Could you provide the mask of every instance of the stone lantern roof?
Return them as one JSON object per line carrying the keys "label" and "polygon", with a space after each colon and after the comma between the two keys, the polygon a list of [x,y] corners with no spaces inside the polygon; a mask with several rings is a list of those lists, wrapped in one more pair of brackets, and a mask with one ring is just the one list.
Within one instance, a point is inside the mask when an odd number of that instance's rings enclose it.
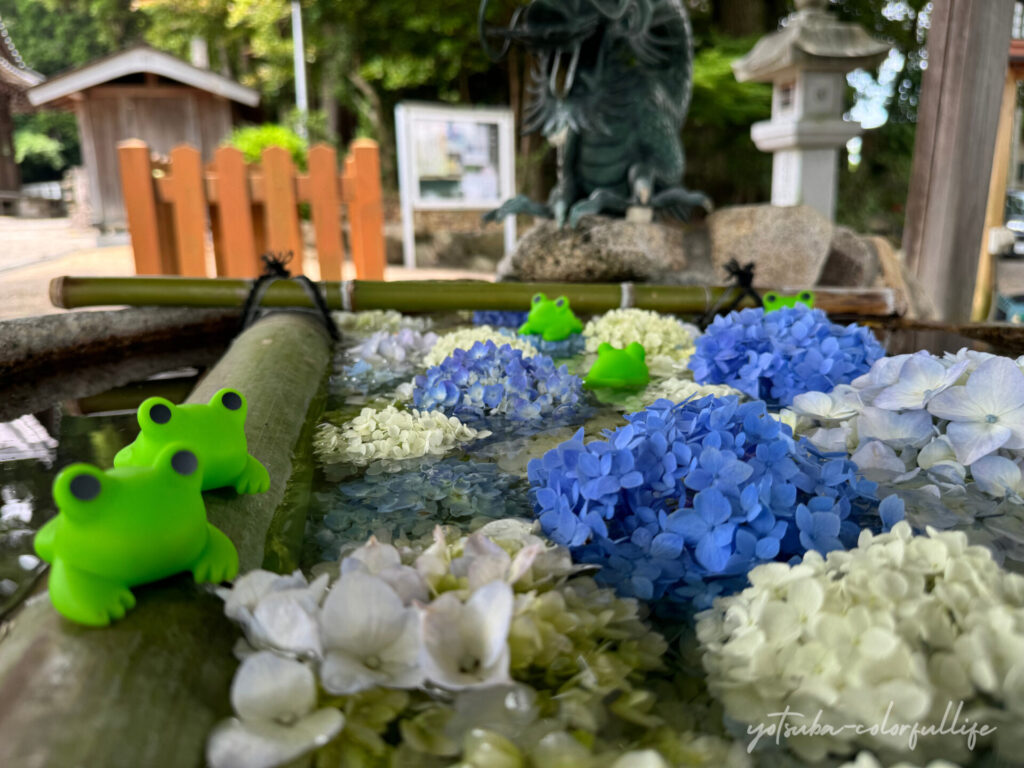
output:
{"label": "stone lantern roof", "polygon": [[828,0],[796,0],[797,12],[791,15],[783,28],[762,38],[747,55],[732,64],[734,75],[738,81],[772,82],[780,73],[811,70],[816,71],[844,72],[876,66],[887,56],[890,46],[874,39],[859,25],[839,20],[827,12]]}

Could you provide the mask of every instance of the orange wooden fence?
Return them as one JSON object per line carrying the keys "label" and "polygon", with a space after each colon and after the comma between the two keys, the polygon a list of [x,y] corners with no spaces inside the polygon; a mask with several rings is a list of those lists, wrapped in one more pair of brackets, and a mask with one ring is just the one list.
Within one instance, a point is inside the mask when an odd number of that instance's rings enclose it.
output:
{"label": "orange wooden fence", "polygon": [[378,146],[373,140],[355,140],[339,174],[335,149],[321,143],[309,149],[307,173],[297,173],[288,150],[276,146],[263,151],[261,164],[247,166],[240,150],[224,146],[216,151],[213,161],[204,168],[198,150],[185,144],[172,149],[167,165],[155,164],[146,143],[134,139],[118,143],[123,195],[137,274],[156,275],[208,276],[206,253],[209,228],[218,277],[256,277],[263,271],[259,256],[267,252],[296,254],[288,267],[293,274],[301,274],[303,245],[298,204],[309,203],[314,233],[321,280],[341,280],[344,256],[342,212],[347,213],[349,247],[357,279],[382,280],[385,264]]}

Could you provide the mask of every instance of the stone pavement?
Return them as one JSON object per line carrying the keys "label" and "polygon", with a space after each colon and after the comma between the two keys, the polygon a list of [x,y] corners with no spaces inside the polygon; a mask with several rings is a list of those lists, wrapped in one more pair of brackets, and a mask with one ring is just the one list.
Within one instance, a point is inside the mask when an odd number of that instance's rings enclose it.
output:
{"label": "stone pavement", "polygon": [[[86,276],[128,276],[134,273],[131,249],[127,245],[96,247],[97,231],[72,228],[66,219],[28,220],[0,217],[0,320],[61,312],[50,304],[48,290],[50,279],[63,275]],[[385,272],[385,280],[471,279],[494,280],[493,274],[447,269],[409,269],[389,265]],[[315,260],[307,258],[304,265],[306,274],[312,279],[318,279],[319,271]],[[355,277],[352,263],[344,264],[343,277],[348,280]]]}

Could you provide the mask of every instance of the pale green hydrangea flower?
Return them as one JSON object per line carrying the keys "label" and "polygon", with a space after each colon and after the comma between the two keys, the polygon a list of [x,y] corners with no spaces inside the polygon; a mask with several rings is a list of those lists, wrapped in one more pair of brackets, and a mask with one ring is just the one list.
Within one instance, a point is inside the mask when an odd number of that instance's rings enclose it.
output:
{"label": "pale green hydrangea flower", "polygon": [[696,327],[682,322],[673,316],[661,314],[653,311],[633,308],[623,308],[609,311],[590,320],[584,329],[587,353],[596,354],[601,343],[606,342],[621,350],[633,342],[638,342],[644,346],[648,365],[653,374],[685,363],[695,351],[695,339],[701,334]]}
{"label": "pale green hydrangea flower", "polygon": [[[1015,755],[1024,739],[1024,577],[1001,569],[984,546],[970,546],[965,533],[928,530],[928,535],[915,536],[905,520],[883,535],[862,531],[857,548],[822,555],[808,550],[801,564],[770,563],[750,571],[751,586],[739,594],[716,600],[714,607],[698,616],[698,636],[704,648],[709,690],[723,703],[728,716],[754,727],[770,725],[768,714],[790,710],[834,724],[879,725],[883,722],[936,727],[957,717],[997,729],[986,738],[982,732],[976,745],[955,730],[919,737],[914,753],[926,758],[966,759],[973,745]],[[785,744],[806,760],[817,762],[828,753],[845,756],[863,748],[898,759],[912,749],[906,732],[879,731],[859,733],[850,727],[835,734],[794,735]]]}
{"label": "pale green hydrangea flower", "polygon": [[330,423],[319,424],[314,437],[314,451],[323,464],[345,463],[357,466],[365,466],[377,460],[395,461],[432,455],[442,456],[459,444],[490,435],[487,430],[476,430],[464,424],[455,417],[450,417],[438,411],[401,410],[392,405],[381,409],[365,408],[357,416],[341,426]]}

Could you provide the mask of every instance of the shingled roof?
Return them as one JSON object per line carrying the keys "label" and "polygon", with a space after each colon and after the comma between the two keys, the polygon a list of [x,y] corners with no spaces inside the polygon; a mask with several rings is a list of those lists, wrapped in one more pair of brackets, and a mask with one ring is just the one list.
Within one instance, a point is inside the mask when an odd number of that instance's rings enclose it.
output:
{"label": "shingled roof", "polygon": [[16,106],[27,107],[27,102],[24,98],[24,93],[30,88],[44,81],[45,77],[27,66],[18,51],[2,18],[0,18],[0,91],[15,96]]}

